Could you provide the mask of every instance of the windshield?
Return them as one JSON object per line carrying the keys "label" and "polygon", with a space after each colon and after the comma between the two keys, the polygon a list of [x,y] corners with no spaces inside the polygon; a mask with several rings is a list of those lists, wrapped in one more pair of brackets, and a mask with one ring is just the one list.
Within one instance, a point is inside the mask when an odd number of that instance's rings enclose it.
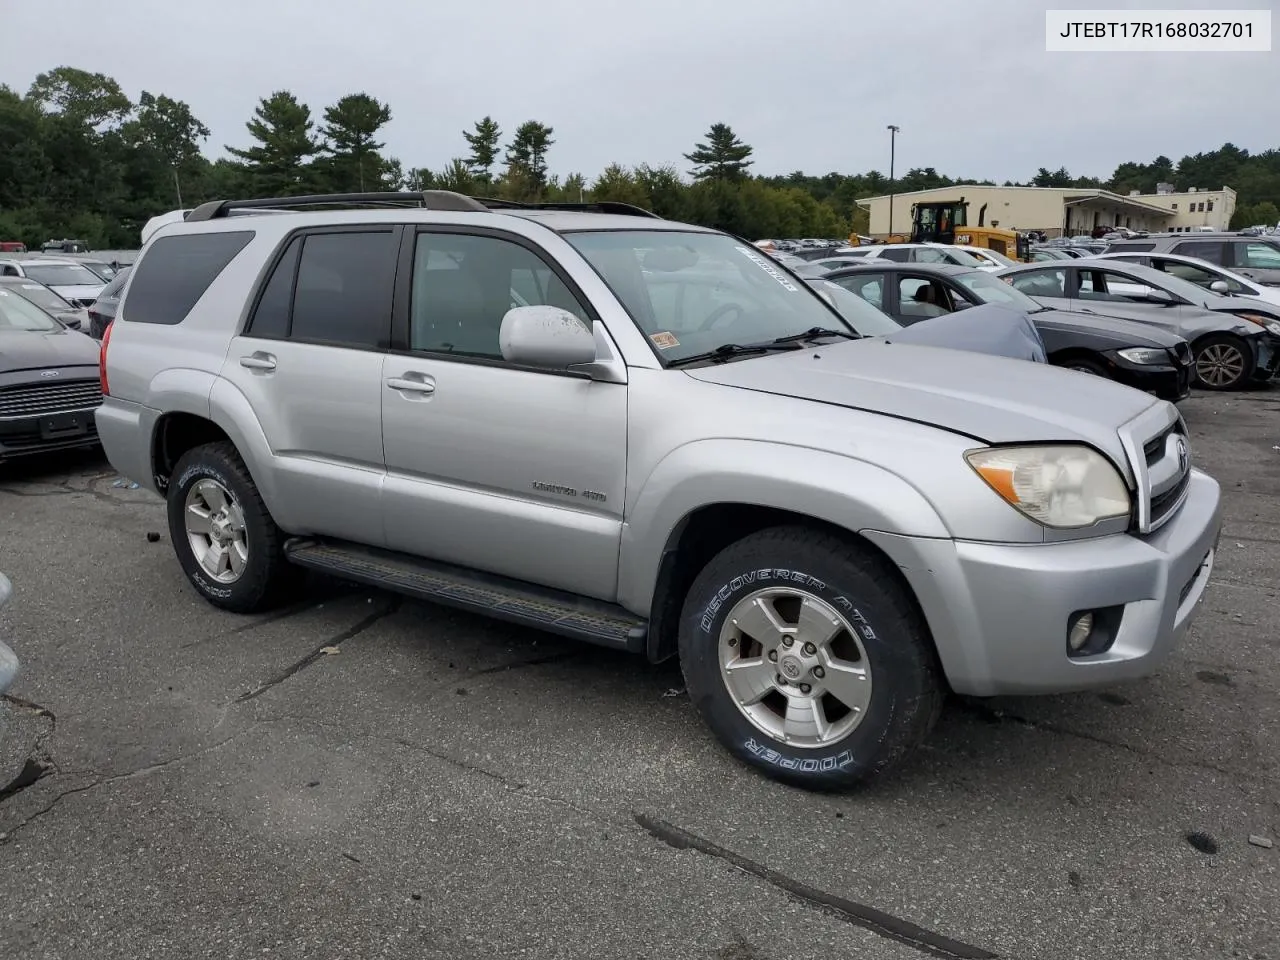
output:
{"label": "windshield", "polygon": [[572,232],[565,236],[607,283],[666,363],[705,353],[725,344],[751,344],[799,334],[814,327],[844,329],[838,314],[801,280],[764,254],[724,234],[669,231]]}
{"label": "windshield", "polygon": [[820,279],[809,280],[810,285],[821,295],[832,303],[844,318],[862,336],[880,336],[896,333],[903,327],[893,319],[874,307],[860,296],[831,281]]}
{"label": "windshield", "polygon": [[85,267],[78,264],[45,264],[24,266],[25,275],[47,286],[63,286],[84,285],[101,286],[103,282],[101,278]]}
{"label": "windshield", "polygon": [[52,312],[69,312],[75,309],[71,304],[54,292],[36,282],[15,284],[5,284],[1,289],[6,289],[19,295],[47,311]]}
{"label": "windshield", "polygon": [[956,275],[955,280],[972,293],[984,304],[1002,304],[1029,313],[1037,312],[1045,309],[1042,305],[1003,280],[995,278],[986,273],[974,273]]}
{"label": "windshield", "polygon": [[4,289],[0,289],[0,331],[15,330],[38,332],[53,332],[63,329],[60,324],[45,312],[27,300]]}
{"label": "windshield", "polygon": [[995,250],[987,249],[982,252],[983,256],[995,261],[1003,266],[1008,267],[1016,266],[1018,264],[1013,260]]}
{"label": "windshield", "polygon": [[108,263],[96,261],[85,261],[83,265],[99,276],[104,280],[110,280],[115,276],[117,271]]}

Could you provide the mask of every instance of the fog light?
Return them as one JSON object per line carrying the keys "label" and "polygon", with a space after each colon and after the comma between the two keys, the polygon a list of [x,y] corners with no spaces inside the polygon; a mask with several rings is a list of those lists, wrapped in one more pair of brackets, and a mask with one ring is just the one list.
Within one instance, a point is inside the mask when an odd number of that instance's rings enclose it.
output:
{"label": "fog light", "polygon": [[1076,616],[1070,623],[1067,641],[1070,651],[1077,652],[1086,644],[1093,630],[1094,621],[1093,612],[1086,612]]}

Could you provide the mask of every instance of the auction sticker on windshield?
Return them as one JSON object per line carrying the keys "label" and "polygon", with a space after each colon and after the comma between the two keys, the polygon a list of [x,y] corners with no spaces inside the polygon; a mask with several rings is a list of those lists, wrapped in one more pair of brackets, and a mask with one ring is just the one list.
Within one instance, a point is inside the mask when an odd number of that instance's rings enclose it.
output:
{"label": "auction sticker on windshield", "polygon": [[662,331],[650,335],[650,339],[653,344],[660,349],[669,349],[679,346],[679,342],[677,338],[669,332]]}
{"label": "auction sticker on windshield", "polygon": [[792,292],[798,292],[798,288],[777,268],[767,262],[766,258],[742,246],[738,246],[734,248],[748,258],[776,280],[785,289]]}

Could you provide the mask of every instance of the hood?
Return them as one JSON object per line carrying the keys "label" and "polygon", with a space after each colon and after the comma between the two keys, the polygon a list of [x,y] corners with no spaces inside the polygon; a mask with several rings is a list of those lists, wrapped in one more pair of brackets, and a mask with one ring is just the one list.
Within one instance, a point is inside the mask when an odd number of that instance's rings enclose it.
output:
{"label": "hood", "polygon": [[0,373],[31,369],[41,369],[83,365],[98,366],[100,344],[83,334],[68,330],[45,333],[19,330],[3,329],[0,333]]}
{"label": "hood", "polygon": [[49,287],[57,294],[70,301],[85,300],[95,300],[105,286],[105,283],[96,285],[55,285]]}
{"label": "hood", "polygon": [[1127,459],[1116,429],[1160,401],[1143,392],[1106,380],[1047,365],[932,347],[895,343],[875,337],[784,353],[775,353],[684,371],[701,381],[900,417],[962,434],[989,443],[1074,441],[1094,444],[1128,472]]}
{"label": "hood", "polygon": [[1099,338],[1113,341],[1117,348],[1137,346],[1173,349],[1182,338],[1171,330],[1124,319],[1052,309],[1034,313],[1032,318],[1036,324],[1065,331],[1087,331]]}
{"label": "hood", "polygon": [[913,344],[970,351],[1000,357],[1043,363],[1047,362],[1044,343],[1035,327],[1025,313],[1007,306],[991,304],[974,306],[953,314],[919,321],[885,337],[893,343]]}

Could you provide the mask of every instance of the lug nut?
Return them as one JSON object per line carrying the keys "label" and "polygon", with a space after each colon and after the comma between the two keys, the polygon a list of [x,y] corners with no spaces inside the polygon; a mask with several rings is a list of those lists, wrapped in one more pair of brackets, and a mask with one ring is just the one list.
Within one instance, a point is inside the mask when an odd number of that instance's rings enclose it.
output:
{"label": "lug nut", "polygon": [[776,662],[778,659],[778,654],[776,650],[770,650],[768,653],[768,659],[773,662]]}
{"label": "lug nut", "polygon": [[728,641],[728,645],[731,647],[736,647],[737,643],[737,638],[730,638]]}
{"label": "lug nut", "polygon": [[800,689],[803,694],[807,694],[811,692],[811,686],[806,683],[800,685]]}
{"label": "lug nut", "polygon": [[788,635],[783,638],[783,646],[790,648],[794,643],[794,637]]}
{"label": "lug nut", "polygon": [[775,675],[775,680],[778,686],[783,686],[787,685],[787,681],[780,673]]}
{"label": "lug nut", "polygon": [[815,654],[817,650],[816,646],[810,642],[804,643],[803,650],[804,654],[811,656]]}
{"label": "lug nut", "polygon": [[825,673],[824,669],[820,666],[815,666],[812,671],[812,675],[816,678],[820,679],[824,677]]}

